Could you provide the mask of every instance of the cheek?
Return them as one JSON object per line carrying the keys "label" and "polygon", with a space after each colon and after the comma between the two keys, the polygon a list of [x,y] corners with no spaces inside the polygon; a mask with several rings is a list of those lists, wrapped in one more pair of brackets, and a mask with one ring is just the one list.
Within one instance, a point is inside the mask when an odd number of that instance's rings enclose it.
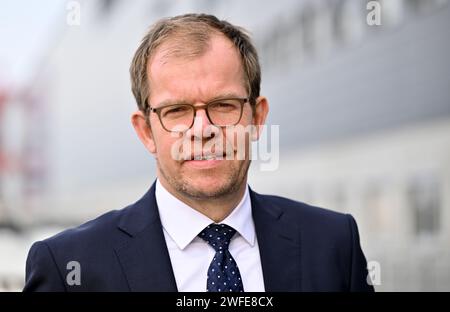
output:
{"label": "cheek", "polygon": [[156,156],[159,160],[160,161],[167,162],[174,161],[173,157],[172,156],[172,147],[175,146],[178,139],[171,136],[171,134],[163,130],[164,132],[159,131],[155,132],[154,143],[155,141],[156,152]]}
{"label": "cheek", "polygon": [[246,108],[248,109],[244,109],[241,119],[240,124],[244,126],[251,125],[252,123],[253,116],[253,112],[251,108]]}
{"label": "cheek", "polygon": [[226,132],[224,136],[226,144],[224,147],[228,155],[233,155],[233,159],[238,161],[246,159],[248,154],[251,134],[250,132],[251,127],[241,125],[235,127],[231,130]]}
{"label": "cheek", "polygon": [[170,163],[172,166],[181,161],[185,160],[186,157],[190,156],[192,152],[197,150],[201,152],[203,145],[195,146],[190,137],[186,137],[182,135],[177,135],[169,133],[165,137],[160,139],[157,145],[158,151],[158,155],[159,159],[165,163]]}
{"label": "cheek", "polygon": [[174,161],[172,154],[172,150],[173,142],[166,140],[162,142],[161,142],[159,146],[158,147],[158,157],[166,162]]}

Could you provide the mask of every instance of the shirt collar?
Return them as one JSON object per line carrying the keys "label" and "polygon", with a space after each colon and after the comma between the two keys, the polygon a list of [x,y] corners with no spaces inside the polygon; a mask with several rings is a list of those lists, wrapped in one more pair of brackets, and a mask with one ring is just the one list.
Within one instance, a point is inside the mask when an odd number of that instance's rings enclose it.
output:
{"label": "shirt collar", "polygon": [[[155,195],[162,225],[165,230],[182,251],[207,225],[215,222],[209,218],[181,201],[164,188],[164,187],[157,178]],[[232,227],[253,247],[255,243],[255,228],[252,217],[250,196],[249,195],[248,186],[246,186],[245,193],[239,204],[233,210],[221,223],[226,224]]]}

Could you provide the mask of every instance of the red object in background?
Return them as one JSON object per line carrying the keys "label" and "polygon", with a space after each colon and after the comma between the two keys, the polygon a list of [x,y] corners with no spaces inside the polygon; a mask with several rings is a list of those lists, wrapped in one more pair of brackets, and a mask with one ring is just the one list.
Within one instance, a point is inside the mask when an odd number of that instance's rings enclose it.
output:
{"label": "red object in background", "polygon": [[7,166],[6,155],[5,157],[0,149],[0,172],[1,172],[7,168]]}
{"label": "red object in background", "polygon": [[[2,134],[2,130],[1,126],[0,127],[0,171],[4,171],[7,167],[7,156],[6,158],[5,152],[2,147],[2,140],[1,142]],[[0,126],[2,121],[4,112],[4,108],[6,105],[7,100],[7,96],[6,91],[2,88],[0,87]]]}
{"label": "red object in background", "polygon": [[0,118],[1,118],[4,105],[6,104],[7,99],[7,95],[5,90],[3,90],[0,86]]}

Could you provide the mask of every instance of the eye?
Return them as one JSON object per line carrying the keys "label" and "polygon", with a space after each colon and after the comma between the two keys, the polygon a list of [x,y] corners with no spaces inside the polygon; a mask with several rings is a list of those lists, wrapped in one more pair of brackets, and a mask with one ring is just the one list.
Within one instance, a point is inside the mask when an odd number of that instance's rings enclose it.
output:
{"label": "eye", "polygon": [[189,107],[185,105],[181,105],[177,106],[171,106],[166,108],[161,111],[162,116],[165,117],[174,117],[181,116],[191,111],[190,107]]}
{"label": "eye", "polygon": [[233,105],[229,103],[223,102],[221,102],[217,104],[219,107],[227,108],[229,107],[233,107]]}
{"label": "eye", "polygon": [[231,100],[229,101],[223,101],[211,103],[210,108],[210,109],[224,111],[232,111],[239,108],[239,103],[235,101],[231,101]]}

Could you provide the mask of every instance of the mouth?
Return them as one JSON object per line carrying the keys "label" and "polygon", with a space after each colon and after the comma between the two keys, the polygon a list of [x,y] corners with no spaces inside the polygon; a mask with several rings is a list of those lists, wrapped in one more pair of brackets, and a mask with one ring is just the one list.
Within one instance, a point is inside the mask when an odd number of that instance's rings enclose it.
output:
{"label": "mouth", "polygon": [[183,164],[198,169],[210,169],[218,166],[224,162],[227,158],[227,157],[226,153],[224,153],[220,155],[214,154],[196,155],[192,155],[187,159],[183,161]]}
{"label": "mouth", "polygon": [[198,161],[205,160],[221,160],[225,158],[226,158],[226,156],[225,154],[221,155],[210,154],[208,155],[190,155],[192,156],[188,159],[187,160],[189,161],[194,160]]}
{"label": "mouth", "polygon": [[203,152],[203,153],[187,155],[184,159],[184,161],[200,161],[219,160],[232,159],[233,153],[229,155],[228,156],[226,152],[218,152],[214,153],[208,152]]}

